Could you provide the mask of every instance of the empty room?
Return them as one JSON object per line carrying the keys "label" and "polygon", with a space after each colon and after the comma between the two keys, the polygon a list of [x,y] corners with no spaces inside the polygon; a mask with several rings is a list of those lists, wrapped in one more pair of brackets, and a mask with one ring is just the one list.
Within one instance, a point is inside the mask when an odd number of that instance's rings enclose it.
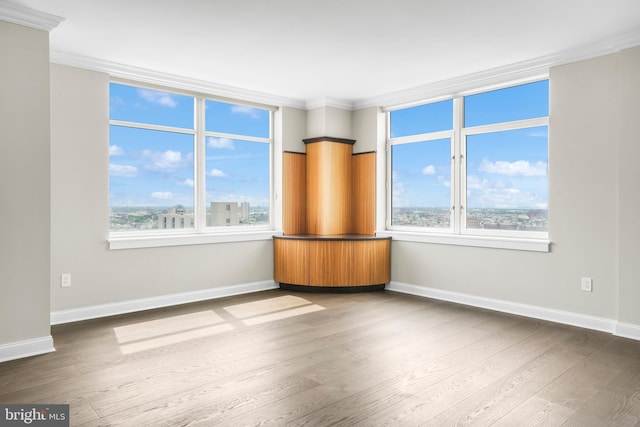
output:
{"label": "empty room", "polygon": [[419,426],[640,426],[640,3],[635,0],[397,0],[235,0],[151,1],[97,0],[0,0],[0,425],[118,426]]}

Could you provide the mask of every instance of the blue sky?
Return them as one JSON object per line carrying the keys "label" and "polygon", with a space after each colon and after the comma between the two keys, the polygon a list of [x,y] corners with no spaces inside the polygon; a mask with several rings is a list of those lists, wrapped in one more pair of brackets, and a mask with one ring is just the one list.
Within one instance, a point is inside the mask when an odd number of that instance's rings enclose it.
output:
{"label": "blue sky", "polygon": [[[194,135],[143,129],[111,125],[110,130],[110,206],[172,206],[178,204],[192,208],[194,199]],[[249,202],[254,206],[268,206],[269,192],[269,144],[216,135],[206,135],[205,140],[205,159],[207,207],[213,201]],[[110,119],[190,129],[194,129],[194,99],[190,97],[111,83],[110,88]],[[210,100],[205,100],[205,131],[268,138],[270,113],[266,110]]]}
{"label": "blue sky", "polygon": [[[467,208],[504,208],[547,209],[548,191],[547,167],[548,163],[548,130],[545,126],[467,136]],[[446,208],[451,206],[451,141],[447,139],[392,145],[393,168],[392,173],[393,207],[423,207]],[[506,89],[465,97],[465,125],[469,127],[548,116],[548,80]],[[449,100],[391,112],[391,137],[398,137],[453,129],[453,102]]]}

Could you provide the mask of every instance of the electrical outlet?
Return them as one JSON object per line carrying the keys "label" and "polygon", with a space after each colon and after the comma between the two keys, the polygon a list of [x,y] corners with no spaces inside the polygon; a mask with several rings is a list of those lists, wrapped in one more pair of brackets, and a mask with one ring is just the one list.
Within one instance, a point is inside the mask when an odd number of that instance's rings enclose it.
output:
{"label": "electrical outlet", "polygon": [[581,279],[581,290],[585,292],[592,292],[592,280],[591,278],[583,277]]}
{"label": "electrical outlet", "polygon": [[62,274],[60,279],[60,283],[61,287],[70,287],[71,285],[71,274]]}

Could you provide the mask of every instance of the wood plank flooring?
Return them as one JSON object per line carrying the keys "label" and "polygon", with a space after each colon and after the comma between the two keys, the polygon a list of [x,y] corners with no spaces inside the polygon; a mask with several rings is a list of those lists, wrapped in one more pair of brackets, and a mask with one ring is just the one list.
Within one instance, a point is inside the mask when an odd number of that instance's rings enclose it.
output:
{"label": "wood plank flooring", "polygon": [[70,403],[71,426],[384,426],[629,426],[640,427],[640,342],[593,331],[390,292],[351,294],[311,294],[275,290],[52,327],[57,352],[0,364],[0,403]]}

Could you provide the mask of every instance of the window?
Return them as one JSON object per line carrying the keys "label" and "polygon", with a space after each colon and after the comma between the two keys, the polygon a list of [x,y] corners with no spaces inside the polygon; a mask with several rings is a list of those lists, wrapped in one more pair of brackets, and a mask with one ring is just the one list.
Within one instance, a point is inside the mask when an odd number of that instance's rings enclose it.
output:
{"label": "window", "polygon": [[417,231],[446,234],[538,238],[546,238],[548,229],[548,80],[540,81],[433,103],[389,111],[389,158],[388,163],[390,184],[387,227],[391,230]]}
{"label": "window", "polygon": [[110,193],[110,231],[117,234],[172,233],[169,229],[195,233],[220,230],[258,228],[271,228],[271,180],[272,114],[270,109],[219,101],[205,97],[151,89],[112,82],[110,86]]}

